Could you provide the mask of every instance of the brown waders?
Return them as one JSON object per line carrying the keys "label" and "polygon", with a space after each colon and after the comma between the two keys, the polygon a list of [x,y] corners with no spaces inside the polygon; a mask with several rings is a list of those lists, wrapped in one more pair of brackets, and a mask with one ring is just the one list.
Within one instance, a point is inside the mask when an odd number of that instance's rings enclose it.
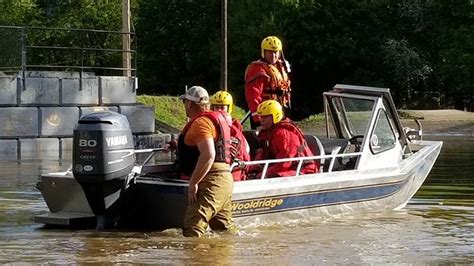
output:
{"label": "brown waders", "polygon": [[229,165],[224,163],[214,163],[209,172],[198,185],[197,202],[187,206],[184,222],[183,236],[193,236],[198,237],[202,236],[207,229],[208,225],[214,230],[219,231],[231,231],[235,228],[232,219],[231,200],[233,188],[233,177],[229,170]]}

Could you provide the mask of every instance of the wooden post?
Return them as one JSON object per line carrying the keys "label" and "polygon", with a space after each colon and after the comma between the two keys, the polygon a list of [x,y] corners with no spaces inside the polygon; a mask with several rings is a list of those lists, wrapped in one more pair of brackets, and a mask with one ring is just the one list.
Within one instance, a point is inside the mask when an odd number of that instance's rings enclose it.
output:
{"label": "wooden post", "polygon": [[221,90],[224,89],[227,91],[227,75],[228,77],[227,68],[227,0],[221,0],[221,83],[220,81]]}
{"label": "wooden post", "polygon": [[123,72],[123,76],[130,77],[131,77],[131,57],[130,48],[131,44],[130,29],[130,0],[122,0],[122,32],[124,32],[122,35],[122,63],[123,61],[122,67],[124,68]]}

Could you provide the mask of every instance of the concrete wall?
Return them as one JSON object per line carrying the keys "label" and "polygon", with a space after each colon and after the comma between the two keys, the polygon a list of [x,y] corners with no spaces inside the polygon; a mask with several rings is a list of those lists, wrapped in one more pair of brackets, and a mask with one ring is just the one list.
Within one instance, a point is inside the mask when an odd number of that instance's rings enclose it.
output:
{"label": "concrete wall", "polygon": [[17,90],[18,90],[17,85],[18,84],[16,76],[0,76],[0,106],[16,106],[18,101],[17,96],[18,95]]}
{"label": "concrete wall", "polygon": [[155,128],[154,110],[150,107],[141,105],[136,103],[136,82],[135,78],[119,77],[98,77],[91,73],[76,73],[45,71],[28,71],[24,80],[21,75],[0,75],[0,160],[32,159],[37,158],[61,158],[72,151],[72,136],[74,127],[80,117],[91,112],[107,110],[123,113],[128,119],[138,147],[142,148],[159,147],[170,137],[166,135],[154,134]]}

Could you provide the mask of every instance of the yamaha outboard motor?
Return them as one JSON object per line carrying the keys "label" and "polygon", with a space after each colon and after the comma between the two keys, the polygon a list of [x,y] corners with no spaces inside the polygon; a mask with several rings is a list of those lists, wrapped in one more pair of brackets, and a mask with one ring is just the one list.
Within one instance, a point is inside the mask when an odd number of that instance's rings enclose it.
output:
{"label": "yamaha outboard motor", "polygon": [[128,177],[135,163],[135,160],[133,140],[128,121],[125,116],[114,112],[104,111],[89,114],[81,117],[78,123],[74,129],[73,138],[73,173],[74,177],[80,184],[84,191],[88,202],[93,212],[97,217],[97,229],[114,226],[118,222],[122,198]]}

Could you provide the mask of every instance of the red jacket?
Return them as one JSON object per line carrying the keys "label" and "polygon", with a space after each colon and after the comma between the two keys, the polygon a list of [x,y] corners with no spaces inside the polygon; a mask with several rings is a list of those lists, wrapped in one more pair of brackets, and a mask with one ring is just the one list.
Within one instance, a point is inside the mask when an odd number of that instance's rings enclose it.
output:
{"label": "red jacket", "polygon": [[[263,147],[257,153],[256,160],[289,158],[300,157],[314,156],[314,155],[307,145],[302,132],[289,119],[285,119],[280,122],[268,130],[260,132],[258,137]],[[266,177],[271,177],[292,176],[296,174],[297,162],[285,162],[283,163],[278,163],[270,164],[267,170]],[[301,174],[317,173],[319,168],[319,161],[305,161],[301,169]]]}
{"label": "red jacket", "polygon": [[257,108],[260,103],[266,100],[272,99],[280,102],[282,106],[289,107],[290,95],[291,90],[290,87],[290,81],[286,72],[283,66],[283,63],[279,61],[274,65],[269,65],[266,61],[258,60],[249,64],[245,72],[245,94],[248,107],[252,115],[252,120],[255,122],[261,121],[259,117],[256,113]]}
{"label": "red jacket", "polygon": [[[247,141],[245,137],[242,132],[243,128],[239,121],[236,119],[231,117],[229,113],[225,112],[220,112],[223,116],[225,118],[225,122],[229,125],[230,129],[230,138],[231,156],[232,162],[243,161],[250,161],[249,146]],[[234,181],[239,181],[247,179],[246,174],[246,169],[244,168],[234,167],[232,173]]]}
{"label": "red jacket", "polygon": [[[248,149],[249,146],[247,142],[245,137],[242,132],[242,126],[237,119],[232,119],[232,124],[230,130],[231,138],[235,138],[239,143],[233,142],[232,145],[235,149],[235,153],[234,160],[243,161],[250,161],[250,155]],[[245,169],[237,168],[239,167],[234,167],[232,174],[235,181],[239,181],[247,179],[246,176]]]}

